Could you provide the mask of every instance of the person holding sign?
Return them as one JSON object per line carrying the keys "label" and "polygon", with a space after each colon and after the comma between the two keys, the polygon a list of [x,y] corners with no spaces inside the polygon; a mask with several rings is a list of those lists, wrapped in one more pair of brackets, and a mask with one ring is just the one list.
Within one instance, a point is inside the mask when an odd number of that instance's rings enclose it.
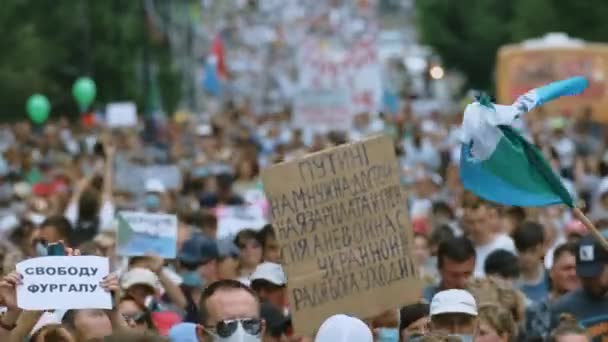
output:
{"label": "person holding sign", "polygon": [[[98,268],[102,260],[96,264],[91,258],[104,259],[96,257],[83,257],[73,258],[50,256],[27,260],[17,265],[17,270],[4,277],[0,282],[0,299],[8,308],[7,314],[3,316],[0,326],[0,340],[19,341],[28,335],[42,314],[42,309],[57,309],[73,307],[89,307],[112,308],[110,291],[114,293],[118,290],[118,280],[116,274],[108,274],[106,270]],[[120,321],[114,311],[109,313],[98,309],[75,309],[67,312],[65,317],[72,317],[74,323],[72,332],[79,340],[104,337],[112,333],[112,329],[120,326]],[[65,300],[65,293],[83,291],[89,293],[79,297],[81,301]],[[102,281],[87,284],[85,272],[89,276]],[[94,287],[107,294],[91,296],[91,291],[96,292]],[[79,251],[73,251],[67,248],[68,255],[79,255]],[[39,298],[35,302],[31,302],[35,296]],[[76,285],[72,280],[82,282]],[[67,275],[58,275],[64,271]],[[83,273],[83,278],[77,275]],[[87,266],[73,266],[86,264]],[[57,267],[53,265],[66,265]],[[39,266],[27,266],[35,264]],[[76,276],[70,276],[76,272]]]}

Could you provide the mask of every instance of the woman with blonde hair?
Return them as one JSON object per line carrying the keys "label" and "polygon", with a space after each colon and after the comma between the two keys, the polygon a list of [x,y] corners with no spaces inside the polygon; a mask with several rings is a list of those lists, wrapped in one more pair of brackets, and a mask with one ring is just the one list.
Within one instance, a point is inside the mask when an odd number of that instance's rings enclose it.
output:
{"label": "woman with blonde hair", "polygon": [[505,309],[511,314],[515,322],[516,326],[520,326],[524,323],[525,317],[525,297],[521,291],[515,289],[504,280],[492,277],[472,280],[468,285],[467,289],[475,298],[477,302],[480,306],[489,303],[496,304]]}
{"label": "woman with blonde hair", "polygon": [[474,342],[509,342],[514,341],[517,334],[517,326],[511,312],[500,306],[495,304],[485,304],[480,306],[478,310],[479,324],[479,330]]}

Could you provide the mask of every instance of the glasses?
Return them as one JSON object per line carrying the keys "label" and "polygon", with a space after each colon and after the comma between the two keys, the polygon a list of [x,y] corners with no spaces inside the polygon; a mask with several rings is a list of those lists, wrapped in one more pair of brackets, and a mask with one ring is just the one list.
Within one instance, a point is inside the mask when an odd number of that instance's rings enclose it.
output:
{"label": "glasses", "polygon": [[255,336],[259,335],[261,331],[261,320],[253,318],[245,318],[247,319],[242,319],[226,320],[220,321],[214,326],[207,326],[205,327],[215,332],[219,337],[223,338],[227,338],[233,335],[237,331],[238,325],[241,325],[243,329],[246,333],[250,335]]}
{"label": "glasses", "polygon": [[136,314],[122,314],[123,318],[128,322],[133,322],[137,324],[141,324],[145,322],[145,313],[138,313]]}

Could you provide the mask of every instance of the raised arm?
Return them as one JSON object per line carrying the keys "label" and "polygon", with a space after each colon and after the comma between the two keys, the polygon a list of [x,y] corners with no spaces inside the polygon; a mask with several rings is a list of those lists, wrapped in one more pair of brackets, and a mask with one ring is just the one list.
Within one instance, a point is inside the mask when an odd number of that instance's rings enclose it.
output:
{"label": "raised arm", "polygon": [[102,203],[109,202],[113,201],[114,175],[114,160],[116,149],[113,144],[109,143],[104,144],[105,149],[106,157],[104,168],[103,180],[102,199]]}
{"label": "raised arm", "polygon": [[153,272],[157,274],[158,278],[166,293],[171,302],[179,308],[185,310],[187,306],[187,300],[179,286],[170,279],[166,274],[163,268],[164,261],[161,257],[154,255],[148,255],[147,257],[149,261],[148,264],[148,268]]}

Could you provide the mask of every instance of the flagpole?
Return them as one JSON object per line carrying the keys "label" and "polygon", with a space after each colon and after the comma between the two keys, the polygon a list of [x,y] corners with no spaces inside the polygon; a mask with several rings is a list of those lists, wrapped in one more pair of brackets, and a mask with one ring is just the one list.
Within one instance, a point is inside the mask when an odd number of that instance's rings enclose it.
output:
{"label": "flagpole", "polygon": [[584,226],[588,229],[598,242],[608,251],[608,242],[606,239],[580,209],[575,206],[572,210],[576,218],[582,222]]}

